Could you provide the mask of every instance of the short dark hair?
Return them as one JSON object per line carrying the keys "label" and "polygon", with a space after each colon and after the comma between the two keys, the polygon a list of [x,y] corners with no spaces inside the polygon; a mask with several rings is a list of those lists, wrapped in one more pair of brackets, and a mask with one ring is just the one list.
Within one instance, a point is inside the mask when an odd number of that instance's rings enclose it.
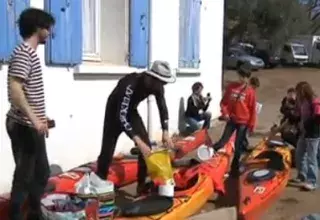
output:
{"label": "short dark hair", "polygon": [[251,71],[248,67],[247,69],[243,64],[242,66],[240,66],[238,70],[238,74],[242,77],[246,78],[250,78],[251,76]]}
{"label": "short dark hair", "polygon": [[201,88],[203,88],[203,84],[201,82],[197,82],[193,84],[192,87],[192,91],[194,92],[200,89]]}
{"label": "short dark hair", "polygon": [[290,87],[287,91],[287,93],[294,93],[296,91],[294,87]]}
{"label": "short dark hair", "polygon": [[53,16],[47,12],[43,10],[35,8],[28,8],[23,11],[20,15],[18,22],[20,34],[23,39],[29,38],[30,37],[34,34],[36,33],[37,29],[48,29],[55,24],[55,20]]}
{"label": "short dark hair", "polygon": [[256,88],[260,87],[260,81],[258,77],[251,77],[250,80],[250,85],[256,87]]}

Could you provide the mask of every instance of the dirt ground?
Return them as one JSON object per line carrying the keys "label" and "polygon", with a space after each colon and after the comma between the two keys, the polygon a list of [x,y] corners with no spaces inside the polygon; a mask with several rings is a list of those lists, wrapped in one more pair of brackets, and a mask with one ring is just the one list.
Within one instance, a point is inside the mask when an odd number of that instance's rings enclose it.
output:
{"label": "dirt ground", "polygon": [[[262,70],[254,73],[253,75],[259,77],[261,84],[261,86],[258,91],[258,101],[262,103],[263,107],[260,115],[256,132],[256,135],[250,139],[250,144],[254,145],[260,140],[262,135],[273,125],[273,122],[279,122],[279,104],[282,98],[285,94],[288,87],[293,86],[300,81],[307,81],[311,83],[316,92],[320,95],[320,70],[316,69],[302,68],[287,69],[283,68],[278,68],[273,70]],[[302,192],[297,188],[287,187],[283,194],[273,206],[269,208],[262,220],[297,220],[310,213],[320,212],[320,190],[313,192]],[[225,80],[231,80],[236,78],[236,73],[232,71],[226,71],[225,76]],[[292,175],[295,175],[295,170],[293,170]],[[217,133],[212,135],[216,137]]]}
{"label": "dirt ground", "polygon": [[[261,82],[261,86],[258,91],[258,101],[262,103],[263,107],[259,117],[258,125],[255,134],[250,139],[250,145],[253,146],[259,141],[274,123],[279,121],[279,105],[288,88],[295,85],[298,81],[308,81],[313,85],[316,91],[320,94],[320,70],[304,68],[287,69],[281,68],[270,70],[262,70],[253,73],[254,76],[258,76]],[[313,192],[302,192],[297,188],[287,187],[283,194],[273,206],[268,209],[261,220],[296,220],[301,219],[301,217],[314,212],[320,212],[320,190]],[[201,212],[205,212],[222,206],[231,206],[227,198],[225,198],[218,202],[213,200],[208,202]],[[223,126],[220,125],[213,128],[211,134],[213,140],[217,140],[221,134]],[[126,187],[123,192],[123,197],[131,197],[131,192],[134,193],[135,186],[131,185]],[[237,77],[235,71],[225,71],[225,80],[233,80]],[[295,170],[293,170],[292,175],[295,175]]]}

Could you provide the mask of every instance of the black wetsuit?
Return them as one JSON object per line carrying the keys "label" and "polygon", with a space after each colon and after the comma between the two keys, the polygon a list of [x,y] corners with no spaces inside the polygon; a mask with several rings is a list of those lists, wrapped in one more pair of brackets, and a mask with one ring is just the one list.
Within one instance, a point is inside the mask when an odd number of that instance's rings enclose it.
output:
{"label": "black wetsuit", "polygon": [[[119,135],[124,131],[131,139],[136,135],[140,137],[146,144],[150,146],[150,142],[147,131],[137,110],[138,104],[150,95],[154,95],[158,106],[162,128],[164,130],[168,130],[168,112],[166,102],[164,96],[164,83],[157,79],[144,73],[139,74],[137,73],[131,73],[120,79],[116,87],[109,96],[106,107],[104,125],[102,145],[101,152],[98,159],[98,166],[97,175],[103,179],[106,179],[108,171],[114,152]],[[138,183],[144,184],[147,174],[147,169],[142,155],[139,155]]]}

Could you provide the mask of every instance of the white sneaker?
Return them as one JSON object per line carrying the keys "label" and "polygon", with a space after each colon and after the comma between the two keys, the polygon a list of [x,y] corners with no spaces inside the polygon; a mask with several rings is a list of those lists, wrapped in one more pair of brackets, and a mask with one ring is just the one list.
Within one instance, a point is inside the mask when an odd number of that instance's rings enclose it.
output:
{"label": "white sneaker", "polygon": [[95,193],[100,194],[113,193],[114,191],[114,185],[111,181],[105,180],[102,179],[93,172],[91,172],[90,175],[90,183],[95,192]]}

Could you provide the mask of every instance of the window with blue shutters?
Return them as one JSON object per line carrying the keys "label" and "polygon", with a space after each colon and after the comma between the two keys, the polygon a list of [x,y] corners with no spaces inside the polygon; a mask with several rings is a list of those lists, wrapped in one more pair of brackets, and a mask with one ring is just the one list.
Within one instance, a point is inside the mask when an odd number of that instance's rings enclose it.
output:
{"label": "window with blue shutters", "polygon": [[180,21],[179,34],[179,68],[199,68],[200,62],[200,27],[201,5],[201,0],[180,0],[180,16],[179,23]]}
{"label": "window with blue shutters", "polygon": [[45,9],[52,14],[55,18],[56,22],[51,35],[47,42],[46,47],[45,60],[47,65],[68,66],[74,66],[82,62],[82,2],[79,0],[45,0]]}
{"label": "window with blue shutters", "polygon": [[45,0],[45,9],[51,13],[56,19],[56,23],[52,31],[52,35],[46,44],[46,65],[69,66],[80,64],[82,61],[91,62],[114,66],[115,65],[128,66],[139,68],[145,68],[148,66],[149,48],[149,14],[150,0],[132,0],[128,1],[110,0],[107,1],[101,0],[65,0]]}
{"label": "window with blue shutters", "polygon": [[130,37],[129,62],[130,66],[140,68],[146,68],[148,64],[149,50],[149,14],[150,0],[130,0]]}
{"label": "window with blue shutters", "polygon": [[20,43],[22,40],[20,36],[17,22],[20,15],[22,11],[30,6],[30,0],[0,0],[0,7],[1,25],[0,44],[0,62],[7,62],[9,59],[12,52],[16,45]]}

